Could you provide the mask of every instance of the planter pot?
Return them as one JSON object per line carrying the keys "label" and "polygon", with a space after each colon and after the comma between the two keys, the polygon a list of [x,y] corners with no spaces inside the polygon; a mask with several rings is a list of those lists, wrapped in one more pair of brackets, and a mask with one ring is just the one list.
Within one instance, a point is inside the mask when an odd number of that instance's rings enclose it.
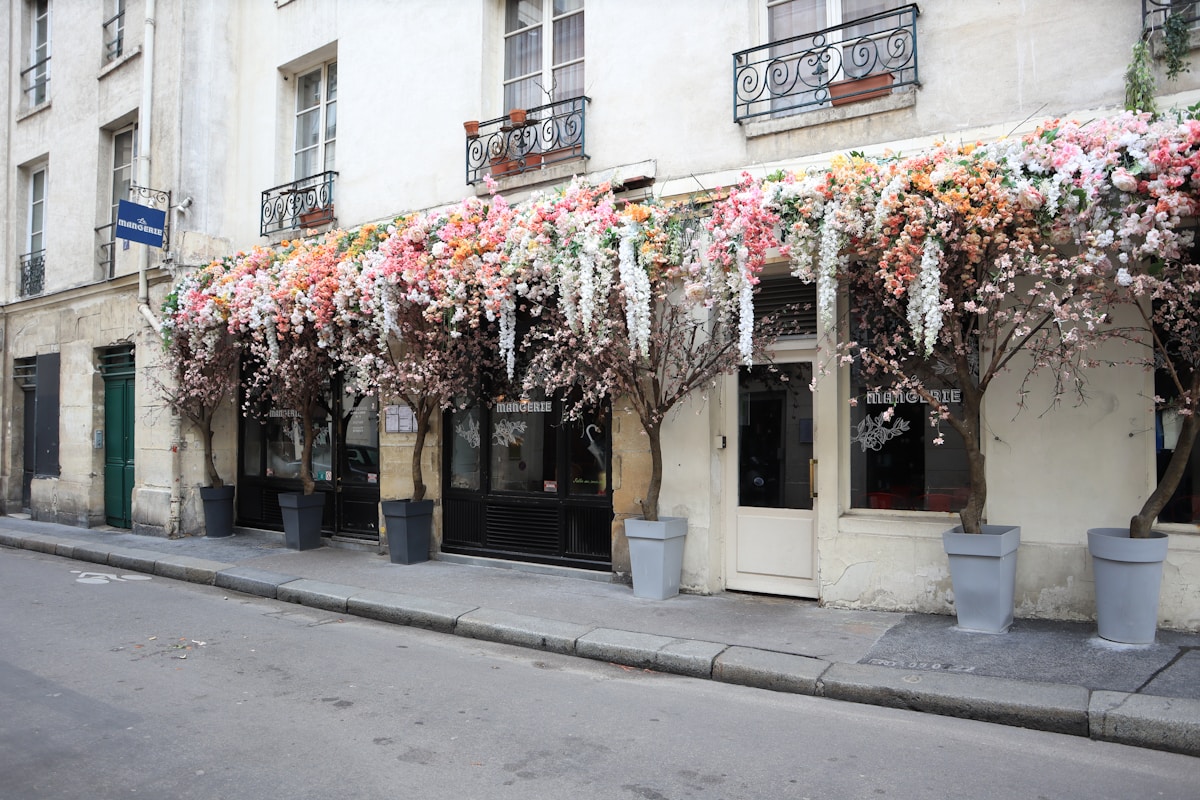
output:
{"label": "planter pot", "polygon": [[200,487],[205,523],[206,538],[224,538],[232,535],[233,521],[233,504],[235,487],[231,485],[218,487]]}
{"label": "planter pot", "polygon": [[467,121],[463,123],[466,135],[469,138],[477,138],[479,135],[479,121],[475,120]]}
{"label": "planter pot", "polygon": [[511,125],[515,127],[524,125],[526,123],[527,115],[527,111],[524,109],[512,109],[508,111],[508,115]]}
{"label": "planter pot", "polygon": [[882,73],[849,80],[839,81],[829,85],[830,96],[832,105],[836,107],[841,105],[883,97],[890,93],[894,80],[893,73]]}
{"label": "planter pot", "polygon": [[662,600],[678,595],[682,569],[684,545],[688,528],[687,518],[671,517],[661,518],[657,521],[648,521],[640,517],[627,519],[624,524],[629,546],[634,595],[642,598]]}
{"label": "planter pot", "polygon": [[307,550],[322,547],[321,527],[325,502],[325,495],[319,491],[309,495],[298,493],[281,493],[278,497],[283,519],[285,536],[285,547],[295,550]]}
{"label": "planter pot", "polygon": [[307,227],[313,227],[333,221],[334,215],[334,210],[332,205],[323,207],[314,208],[301,214],[299,217],[300,225]]}
{"label": "planter pot", "polygon": [[393,564],[412,564],[429,560],[431,536],[433,504],[432,500],[411,501],[407,500],[382,501],[381,505],[385,523],[389,557]]}
{"label": "planter pot", "polygon": [[959,525],[943,534],[943,544],[948,557],[954,593],[954,603],[960,629],[988,633],[1005,633],[1013,622],[1017,552],[1020,541],[1020,528],[1015,526],[983,525],[981,534],[965,534]]}
{"label": "planter pot", "polygon": [[1097,528],[1088,530],[1088,548],[1092,558],[1095,586],[1097,628],[1100,636],[1110,641],[1133,644],[1152,644],[1155,639],[1160,588],[1164,561],[1167,555],[1168,543],[1167,535],[1153,530],[1149,539],[1130,539],[1128,528]]}

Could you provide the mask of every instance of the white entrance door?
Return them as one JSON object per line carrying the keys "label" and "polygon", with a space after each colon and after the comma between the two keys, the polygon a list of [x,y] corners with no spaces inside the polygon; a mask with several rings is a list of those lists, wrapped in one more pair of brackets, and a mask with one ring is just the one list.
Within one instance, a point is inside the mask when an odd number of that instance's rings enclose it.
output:
{"label": "white entrance door", "polygon": [[798,359],[745,369],[729,380],[736,382],[736,403],[727,404],[726,430],[734,433],[734,451],[727,460],[730,519],[726,544],[726,588],[801,597],[817,597],[816,532],[814,506],[816,472],[814,410],[812,391],[813,363],[808,359]]}

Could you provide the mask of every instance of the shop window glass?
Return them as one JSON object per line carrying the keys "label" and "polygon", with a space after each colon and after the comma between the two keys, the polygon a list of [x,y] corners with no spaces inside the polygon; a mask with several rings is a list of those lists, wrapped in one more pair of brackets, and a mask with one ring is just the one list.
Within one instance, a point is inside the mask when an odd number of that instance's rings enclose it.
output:
{"label": "shop window glass", "polygon": [[480,461],[481,445],[480,410],[479,406],[472,406],[466,409],[457,410],[452,413],[450,419],[450,488],[477,491],[480,487],[481,465]]}
{"label": "shop window glass", "polygon": [[539,395],[528,399],[497,403],[490,416],[489,430],[491,459],[489,473],[492,491],[519,492],[558,492],[558,481],[556,451],[557,438],[553,426],[552,402]]}
{"label": "shop window glass", "polygon": [[610,458],[610,446],[608,408],[604,408],[598,413],[588,414],[584,419],[571,423],[569,430],[569,478],[568,493],[578,496],[602,496],[609,493],[608,481]]}
{"label": "shop window glass", "polygon": [[[1165,369],[1159,368],[1155,376],[1155,393],[1166,401],[1156,413],[1155,432],[1157,479],[1161,480],[1174,453],[1183,419],[1173,401],[1178,398],[1178,389]],[[1190,523],[1200,520],[1200,446],[1194,446],[1190,459],[1178,487],[1159,516],[1160,522]],[[1187,374],[1180,376],[1185,381],[1190,380]]]}
{"label": "shop window glass", "polygon": [[[960,435],[946,422],[931,414],[933,407],[914,391],[901,391],[878,385],[879,377],[864,376],[856,362],[851,374],[851,396],[857,400],[850,413],[851,507],[868,509],[955,512],[964,508],[969,492],[969,471],[966,451]],[[951,415],[961,416],[963,412],[961,389],[951,378],[940,380],[931,378],[924,381],[928,390],[949,408]],[[851,337],[858,341],[869,341],[871,336],[861,318],[852,326]],[[883,316],[874,324],[882,324]]]}

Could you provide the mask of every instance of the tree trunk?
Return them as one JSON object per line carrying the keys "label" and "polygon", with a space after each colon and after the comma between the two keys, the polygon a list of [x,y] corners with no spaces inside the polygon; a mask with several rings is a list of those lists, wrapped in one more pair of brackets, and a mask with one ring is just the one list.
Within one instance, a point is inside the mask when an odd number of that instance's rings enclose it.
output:
{"label": "tree trunk", "polygon": [[1132,517],[1130,523],[1130,538],[1148,538],[1154,522],[1176,490],[1187,467],[1200,426],[1196,412],[1184,416],[1178,441],[1164,474],[1138,514]]}
{"label": "tree trunk", "polygon": [[956,427],[962,439],[967,456],[970,492],[966,505],[960,512],[960,519],[964,533],[982,534],[982,521],[987,497],[986,464],[980,441],[982,392],[972,383],[969,367],[963,356],[956,359],[956,372],[962,389],[963,405],[963,416]]}
{"label": "tree trunk", "polygon": [[315,490],[315,484],[311,472],[311,459],[313,444],[312,403],[305,403],[302,412],[303,444],[301,458],[301,468],[300,475],[304,495],[312,495]]}
{"label": "tree trunk", "polygon": [[412,473],[413,489],[411,501],[415,502],[424,499],[426,488],[423,478],[422,455],[429,426],[429,422],[434,406],[431,402],[423,398],[414,405],[414,411],[416,415],[416,427],[412,461]]}
{"label": "tree trunk", "polygon": [[213,442],[214,434],[211,425],[211,414],[202,424],[201,435],[203,446],[203,454],[209,487],[222,487],[224,483],[215,467]]}
{"label": "tree trunk", "polygon": [[648,521],[658,521],[658,506],[663,474],[661,435],[661,423],[648,424],[643,420],[643,425],[649,439],[651,459],[651,473],[646,495],[642,502],[643,517]]}

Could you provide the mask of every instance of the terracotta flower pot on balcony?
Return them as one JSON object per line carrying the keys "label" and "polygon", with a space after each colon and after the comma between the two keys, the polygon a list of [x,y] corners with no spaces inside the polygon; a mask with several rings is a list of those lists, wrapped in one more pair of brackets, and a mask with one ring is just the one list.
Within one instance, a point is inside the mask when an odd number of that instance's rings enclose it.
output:
{"label": "terracotta flower pot on balcony", "polygon": [[473,120],[469,121],[465,121],[463,124],[467,138],[477,138],[479,135],[479,126],[480,124],[478,120]]}
{"label": "terracotta flower pot on balcony", "polygon": [[511,109],[508,113],[510,124],[515,127],[526,125],[527,113],[525,109]]}
{"label": "terracotta flower pot on balcony", "polygon": [[883,97],[890,93],[894,82],[894,75],[890,73],[879,73],[859,78],[835,82],[829,85],[829,89],[832,105],[836,107],[841,105]]}

